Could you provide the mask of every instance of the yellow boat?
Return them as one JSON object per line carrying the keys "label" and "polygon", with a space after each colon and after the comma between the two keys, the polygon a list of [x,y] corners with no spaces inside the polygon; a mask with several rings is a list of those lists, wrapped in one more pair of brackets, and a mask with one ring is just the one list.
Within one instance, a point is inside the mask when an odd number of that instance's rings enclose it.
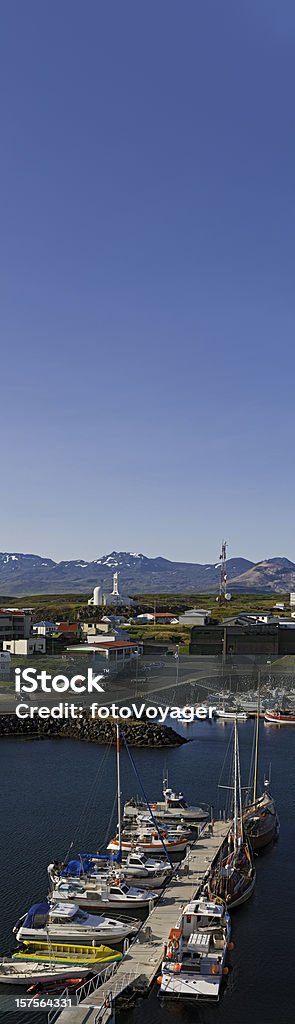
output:
{"label": "yellow boat", "polygon": [[118,961],[122,958],[122,953],[103,945],[97,946],[91,946],[63,943],[34,942],[29,940],[23,942],[23,948],[13,954],[13,959],[30,961],[55,962],[80,965],[89,964],[89,968]]}

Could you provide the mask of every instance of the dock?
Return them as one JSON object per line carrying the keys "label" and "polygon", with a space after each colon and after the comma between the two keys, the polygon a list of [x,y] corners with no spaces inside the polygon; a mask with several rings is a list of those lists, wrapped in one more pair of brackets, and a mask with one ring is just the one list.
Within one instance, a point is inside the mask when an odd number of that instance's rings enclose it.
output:
{"label": "dock", "polygon": [[50,1012],[48,1019],[49,1024],[55,1024],[56,1019],[61,1024],[107,1024],[111,1019],[115,1000],[123,991],[129,988],[143,994],[147,993],[160,969],[163,957],[163,947],[168,938],[170,930],[176,923],[185,904],[198,895],[208,871],[227,835],[230,827],[230,821],[215,821],[212,836],[209,829],[206,825],[199,837],[189,849],[185,859],[178,865],[177,872],[165,889],[162,896],[145,921],[139,932],[120,962],[107,969],[104,982],[100,984],[99,978],[86,981],[77,994],[79,1005]]}

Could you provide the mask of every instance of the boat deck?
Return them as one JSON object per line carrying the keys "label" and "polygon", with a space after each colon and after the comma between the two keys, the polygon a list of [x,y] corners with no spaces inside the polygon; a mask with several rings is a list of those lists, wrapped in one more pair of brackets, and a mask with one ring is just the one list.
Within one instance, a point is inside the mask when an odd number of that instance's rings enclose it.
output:
{"label": "boat deck", "polygon": [[163,946],[167,939],[171,928],[174,927],[184,905],[196,895],[203,884],[204,878],[227,834],[230,826],[230,822],[218,821],[214,824],[213,835],[209,835],[208,829],[204,827],[204,832],[190,849],[188,855],[181,864],[177,875],[165,889],[163,896],[147,918],[142,928],[119,964],[114,970],[114,975],[85,998],[78,1006],[63,1009],[58,1018],[59,1024],[95,1024],[102,1020],[104,1024],[112,1017],[112,1010],[106,1008],[105,1003],[111,994],[113,1002],[120,993],[130,986],[138,991],[147,992],[160,968],[163,957]]}

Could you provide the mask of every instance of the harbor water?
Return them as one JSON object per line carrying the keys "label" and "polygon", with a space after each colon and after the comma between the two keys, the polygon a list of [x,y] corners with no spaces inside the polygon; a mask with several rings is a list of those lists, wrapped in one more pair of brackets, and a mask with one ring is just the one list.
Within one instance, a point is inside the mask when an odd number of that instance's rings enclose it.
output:
{"label": "harbor water", "polygon": [[[26,741],[2,738],[0,745],[1,782],[1,843],[0,910],[1,955],[8,955],[13,941],[12,928],[18,918],[31,904],[47,895],[47,864],[56,858],[62,859],[69,851],[85,853],[103,848],[108,836],[114,833],[116,825],[115,789],[115,750],[68,740]],[[270,1024],[293,1019],[293,988],[292,965],[294,945],[294,914],[292,905],[294,896],[295,802],[295,729],[279,727],[261,725],[260,782],[271,761],[272,773],[271,789],[276,800],[281,824],[279,840],[256,859],[257,881],[254,896],[245,906],[232,914],[235,949],[231,956],[232,970],[219,1006],[172,1004],[160,1006],[157,985],[146,1000],[116,1016],[116,1020],[132,1024],[183,1024],[220,1022]],[[203,802],[213,807],[215,816],[225,804],[226,790],[216,790],[232,731],[232,723],[204,721],[188,727],[182,732],[190,742],[176,749],[136,749],[132,753],[148,797],[155,800],[161,796],[163,768],[168,767],[170,785],[183,790],[188,801],[194,804]],[[0,992],[0,1024],[20,1024],[22,1020],[45,1024],[45,1015],[11,1011],[7,988]],[[239,724],[243,784],[247,784],[254,724],[250,721]],[[122,779],[123,799],[137,794],[138,786],[127,752],[122,750]]]}

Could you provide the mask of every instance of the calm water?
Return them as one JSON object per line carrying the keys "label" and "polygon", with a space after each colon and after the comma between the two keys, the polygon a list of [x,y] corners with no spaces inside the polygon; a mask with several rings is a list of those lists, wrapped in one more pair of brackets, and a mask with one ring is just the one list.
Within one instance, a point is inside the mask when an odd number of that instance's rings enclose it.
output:
{"label": "calm water", "polygon": [[[1,779],[1,864],[0,887],[1,924],[1,953],[10,951],[13,924],[31,903],[47,895],[47,868],[48,861],[65,855],[73,840],[75,852],[86,852],[104,843],[115,796],[114,751],[107,753],[104,748],[67,741],[30,741],[0,740]],[[160,1008],[156,989],[133,1010],[118,1015],[119,1024],[170,1024],[174,1022],[209,1024],[214,1021],[246,1024],[250,1021],[265,1024],[293,1019],[294,889],[294,860],[295,838],[294,807],[295,776],[294,765],[295,730],[261,726],[261,776],[271,761],[272,767],[272,789],[276,799],[281,821],[281,832],[279,842],[257,859],[257,883],[254,897],[232,917],[236,949],[231,956],[234,969],[230,977],[224,997],[218,1007],[189,1007],[181,1004]],[[213,805],[217,814],[217,784],[232,729],[230,723],[200,723],[186,729],[185,736],[193,737],[191,742],[177,750],[135,750],[133,754],[148,795],[152,798],[160,797],[163,767],[168,765],[171,785],[183,788],[189,802],[205,801]],[[239,727],[243,772],[246,784],[252,743],[253,723],[247,722]],[[122,752],[122,780],[124,798],[133,795],[138,789],[127,754]],[[0,1024],[14,1024],[31,1019],[31,1013],[13,1014],[6,1010],[5,995],[0,995]],[[44,1022],[45,1018],[35,1015],[34,1022]]]}

